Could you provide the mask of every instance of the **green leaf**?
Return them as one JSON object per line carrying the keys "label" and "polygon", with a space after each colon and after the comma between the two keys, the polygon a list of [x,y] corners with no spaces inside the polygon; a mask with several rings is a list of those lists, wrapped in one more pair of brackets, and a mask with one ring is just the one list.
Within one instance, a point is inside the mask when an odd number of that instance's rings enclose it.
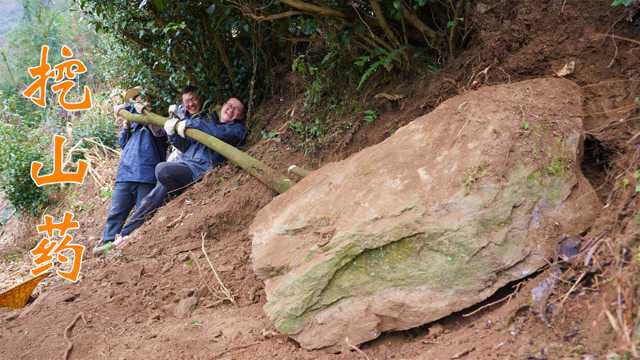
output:
{"label": "green leaf", "polygon": [[391,62],[397,57],[400,52],[404,50],[404,46],[396,49],[369,66],[362,76],[358,84],[357,89],[360,90],[362,86],[371,76],[377,72],[381,65],[389,70],[388,66],[390,66]]}
{"label": "green leaf", "polygon": [[111,198],[112,194],[112,191],[110,187],[109,186],[105,186],[100,189],[100,197],[104,199],[106,199]]}
{"label": "green leaf", "polygon": [[453,19],[447,22],[447,28],[450,29],[456,26],[458,22],[464,21],[464,18],[462,17],[458,17],[460,18]]}
{"label": "green leaf", "polygon": [[360,55],[362,56],[358,56],[354,61],[354,65],[358,67],[364,67],[371,59],[371,57],[367,55]]}
{"label": "green leaf", "polygon": [[612,7],[616,7],[622,5],[623,5],[626,7],[627,7],[631,6],[634,0],[613,0],[611,5]]}
{"label": "green leaf", "polygon": [[529,128],[529,123],[526,121],[525,121],[522,126],[522,127],[524,130],[528,130]]}
{"label": "green leaf", "polygon": [[369,123],[370,124],[374,122],[378,119],[378,113],[374,110],[367,110],[363,112],[365,122]]}
{"label": "green leaf", "polygon": [[165,4],[165,0],[152,0],[152,5],[155,11],[158,12],[163,12],[165,8],[166,2]]}

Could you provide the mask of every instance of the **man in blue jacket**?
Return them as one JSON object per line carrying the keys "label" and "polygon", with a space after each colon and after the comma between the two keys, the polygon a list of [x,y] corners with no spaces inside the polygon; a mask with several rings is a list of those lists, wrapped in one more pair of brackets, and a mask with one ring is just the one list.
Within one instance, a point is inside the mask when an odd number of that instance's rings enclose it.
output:
{"label": "man in blue jacket", "polygon": [[[121,157],[117,173],[116,180],[112,195],[111,207],[108,214],[101,241],[94,249],[94,253],[99,254],[107,250],[112,246],[117,234],[119,234],[129,214],[133,207],[140,207],[143,198],[149,194],[155,186],[156,180],[154,170],[157,164],[165,160],[167,145],[167,136],[162,128],[152,125],[146,125],[135,123],[130,124],[124,119],[119,138],[119,144],[122,149]],[[133,113],[138,113],[142,108],[139,87],[127,91],[125,102],[132,98],[136,104],[121,105],[114,107],[114,112],[123,109]]]}
{"label": "man in blue jacket", "polygon": [[121,237],[117,244],[143,224],[145,220],[159,207],[163,204],[169,193],[180,191],[202,178],[206,172],[222,163],[225,159],[219,154],[199,142],[185,137],[185,131],[190,128],[197,129],[215,137],[233,146],[240,146],[245,138],[247,131],[243,121],[244,111],[244,106],[238,98],[231,98],[223,105],[219,116],[215,113],[208,115],[202,108],[201,98],[196,86],[187,86],[182,92],[182,104],[178,107],[172,106],[169,110],[175,117],[170,118],[164,125],[164,130],[168,134],[171,144],[182,152],[175,161],[159,163],[156,167],[155,172],[158,182],[154,189],[144,198],[141,205],[131,217],[120,233]]}

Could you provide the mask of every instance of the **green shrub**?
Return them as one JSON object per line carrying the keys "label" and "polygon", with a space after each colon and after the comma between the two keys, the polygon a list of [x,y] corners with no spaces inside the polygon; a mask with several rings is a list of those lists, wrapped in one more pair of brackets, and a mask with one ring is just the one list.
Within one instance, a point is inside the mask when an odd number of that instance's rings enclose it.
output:
{"label": "green shrub", "polygon": [[294,131],[292,132],[301,139],[301,148],[307,156],[316,151],[320,140],[326,135],[328,130],[325,119],[320,117],[316,117],[312,120],[307,120],[295,121],[290,124],[290,128]]}
{"label": "green shrub", "polygon": [[17,210],[35,215],[40,213],[49,203],[49,196],[52,191],[52,187],[37,187],[30,177],[30,167],[32,161],[39,161],[45,164],[44,171],[48,172],[52,161],[46,155],[46,147],[42,142],[44,138],[41,133],[12,125],[0,124],[0,189]]}
{"label": "green shrub", "polygon": [[94,106],[95,107],[86,112],[79,121],[77,121],[74,127],[74,140],[79,141],[83,138],[90,138],[98,140],[107,146],[115,148],[117,143],[117,126],[112,115],[100,107]]}

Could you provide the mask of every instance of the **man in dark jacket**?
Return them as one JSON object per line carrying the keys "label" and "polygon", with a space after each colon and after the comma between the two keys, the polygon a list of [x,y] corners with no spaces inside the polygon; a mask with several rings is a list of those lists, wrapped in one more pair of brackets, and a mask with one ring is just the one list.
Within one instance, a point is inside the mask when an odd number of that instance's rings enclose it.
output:
{"label": "man in dark jacket", "polygon": [[[130,124],[124,119],[119,138],[119,144],[122,149],[121,157],[117,173],[116,180],[112,195],[111,207],[108,214],[101,241],[93,251],[98,255],[112,246],[117,234],[119,234],[129,214],[133,207],[139,208],[143,198],[149,194],[155,186],[156,180],[154,170],[157,164],[165,160],[167,145],[167,136],[162,128],[152,125],[146,125],[135,123]],[[124,98],[127,103],[131,97],[137,104],[127,104],[114,107],[114,112],[123,109],[133,113],[138,113],[137,106],[141,111],[139,89],[135,88],[128,91]]]}
{"label": "man in dark jacket", "polygon": [[223,105],[219,116],[214,113],[209,115],[201,109],[202,105],[200,96],[196,87],[188,86],[182,92],[182,105],[176,108],[172,106],[168,111],[176,116],[171,118],[164,124],[164,130],[169,136],[170,143],[182,152],[175,161],[159,163],[156,167],[155,172],[158,182],[154,189],[144,198],[141,205],[135,212],[121,231],[121,239],[129,235],[144,223],[145,219],[164,203],[169,193],[179,191],[201,179],[204,173],[220,164],[225,160],[222,156],[199,142],[185,137],[185,131],[190,128],[197,129],[215,137],[233,146],[241,145],[246,135],[246,128],[243,121],[244,107],[241,101],[236,98],[231,98]]}

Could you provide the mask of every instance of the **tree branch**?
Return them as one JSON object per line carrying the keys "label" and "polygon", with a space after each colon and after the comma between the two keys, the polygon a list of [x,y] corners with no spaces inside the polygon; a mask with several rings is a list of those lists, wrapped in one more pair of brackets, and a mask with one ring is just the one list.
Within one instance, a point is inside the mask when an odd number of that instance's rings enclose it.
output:
{"label": "tree branch", "polygon": [[346,14],[340,11],[325,7],[320,6],[313,4],[307,3],[303,1],[299,0],[281,0],[282,3],[287,5],[295,9],[305,12],[314,13],[322,16],[326,16],[343,18],[347,18]]}
{"label": "tree branch", "polygon": [[[386,20],[384,13],[382,9],[378,0],[370,0],[370,4],[378,22],[380,27],[382,28],[385,34],[397,49],[401,44],[393,31]],[[410,63],[409,58],[404,48],[401,52],[403,58],[407,65]]]}
{"label": "tree branch", "polygon": [[246,13],[243,15],[245,15],[257,21],[257,22],[268,21],[273,21],[277,20],[294,16],[306,14],[303,12],[290,10],[292,11],[286,11],[282,13],[274,14],[265,16],[257,15],[256,15],[252,13]]}
{"label": "tree branch", "polygon": [[223,44],[220,38],[218,33],[214,31],[212,35],[214,44],[226,69],[233,84],[235,84],[235,75],[229,59],[227,55]]}
{"label": "tree branch", "polygon": [[370,0],[370,5],[379,24],[379,25],[383,30],[385,34],[392,42],[396,47],[401,46],[395,34],[384,17],[384,13],[378,1],[379,0]]}
{"label": "tree branch", "polygon": [[424,35],[428,43],[432,44],[436,42],[437,37],[437,33],[423,22],[417,15],[413,10],[403,5],[403,16],[407,21],[411,25]]}

